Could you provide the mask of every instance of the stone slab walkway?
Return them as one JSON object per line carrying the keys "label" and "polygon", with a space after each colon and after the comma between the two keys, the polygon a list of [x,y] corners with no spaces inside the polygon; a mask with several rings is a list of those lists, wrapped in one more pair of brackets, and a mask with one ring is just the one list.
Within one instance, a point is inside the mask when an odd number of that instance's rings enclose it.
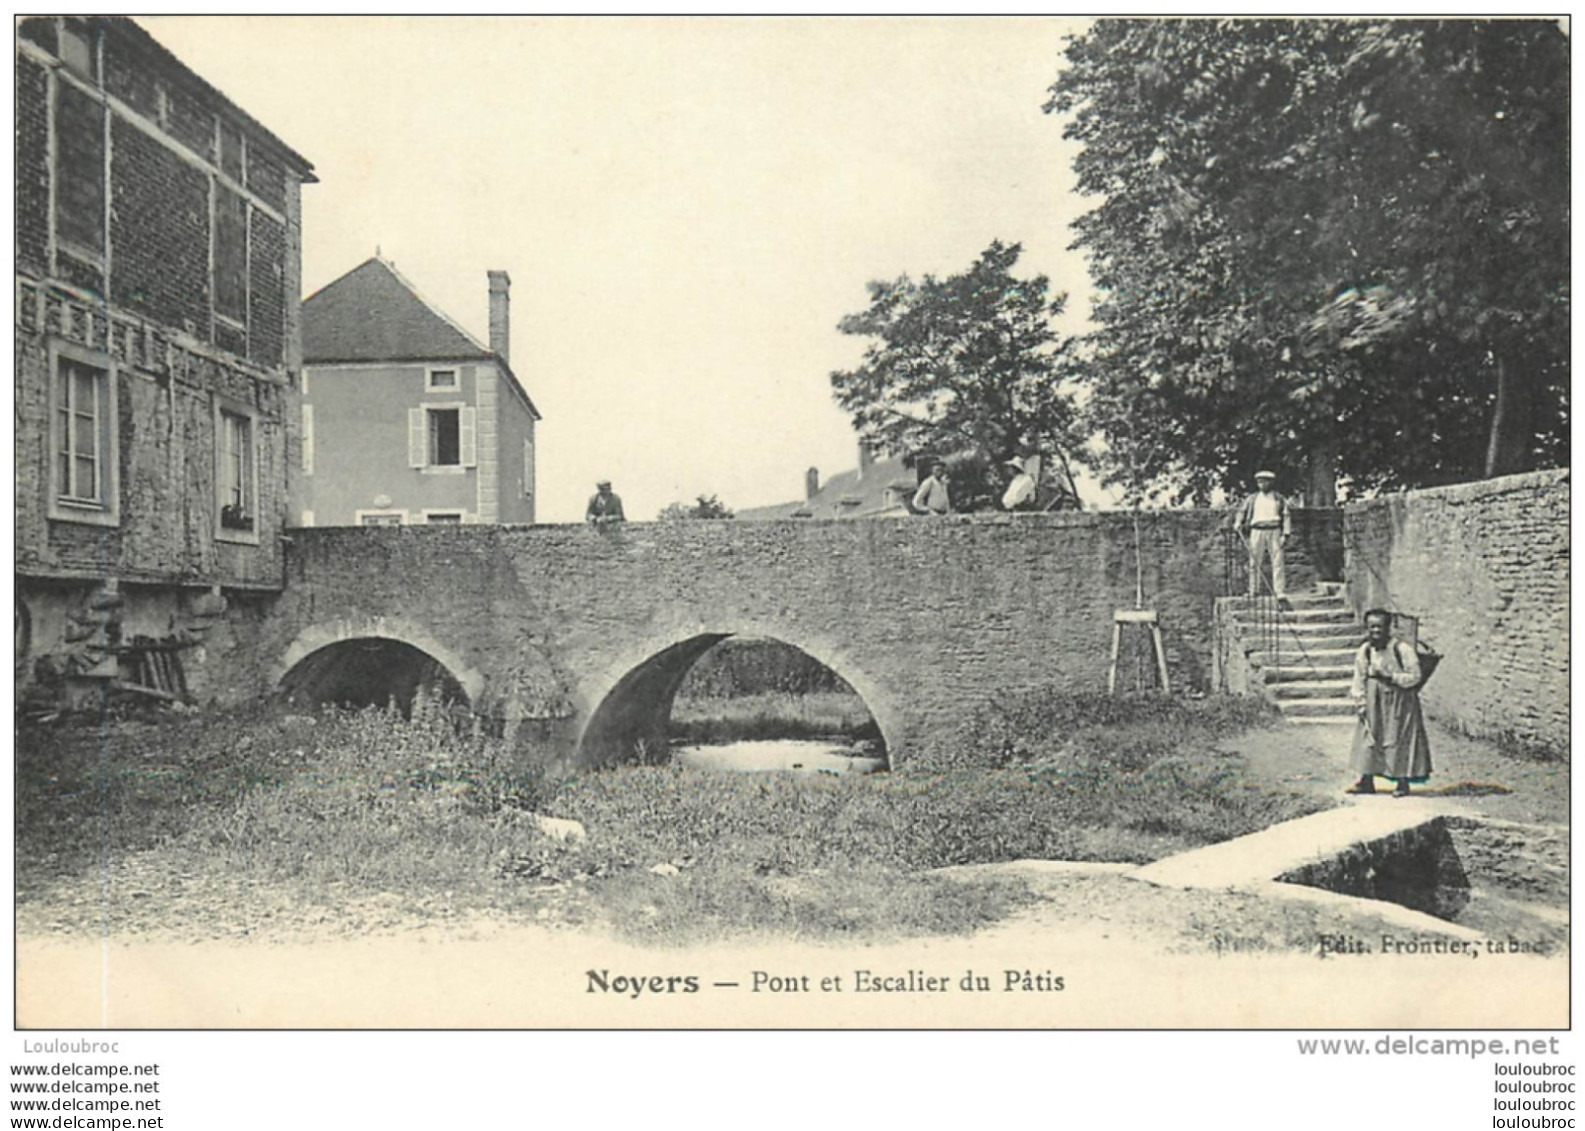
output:
{"label": "stone slab walkway", "polygon": [[1276,825],[1254,834],[1172,856],[1133,871],[1132,877],[1161,886],[1226,889],[1265,883],[1299,867],[1335,857],[1357,845],[1368,843],[1418,826],[1438,817],[1461,814],[1462,810],[1449,802],[1415,798],[1397,799],[1379,796],[1349,799],[1357,803]]}

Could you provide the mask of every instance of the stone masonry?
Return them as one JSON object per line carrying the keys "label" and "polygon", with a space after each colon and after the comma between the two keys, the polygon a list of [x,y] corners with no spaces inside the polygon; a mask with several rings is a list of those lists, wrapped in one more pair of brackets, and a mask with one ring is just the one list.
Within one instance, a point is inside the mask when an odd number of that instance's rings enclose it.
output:
{"label": "stone masonry", "polygon": [[1525,474],[1435,489],[1401,493],[1347,506],[1344,514],[1349,601],[1358,613],[1376,605],[1419,618],[1419,634],[1445,656],[1423,697],[1427,713],[1478,737],[1507,738],[1566,755],[1569,733],[1569,471],[1565,469]]}
{"label": "stone masonry", "polygon": [[[938,520],[635,524],[603,530],[581,527],[427,527],[293,530],[284,591],[268,616],[238,630],[228,651],[210,656],[235,698],[280,682],[293,667],[322,648],[357,639],[386,638],[411,644],[443,663],[480,711],[514,722],[537,722],[550,734],[552,750],[590,764],[633,755],[635,744],[663,737],[671,696],[695,658],[727,635],[766,636],[798,647],[842,676],[867,701],[895,761],[937,739],[972,710],[999,695],[1054,685],[1101,691],[1106,684],[1114,610],[1133,607],[1136,580],[1133,517],[1117,512],[1026,516],[967,516]],[[1227,586],[1224,511],[1190,510],[1141,514],[1140,543],[1145,603],[1159,612],[1174,689],[1208,689],[1214,602]],[[1295,567],[1297,586],[1316,580],[1300,552]]]}

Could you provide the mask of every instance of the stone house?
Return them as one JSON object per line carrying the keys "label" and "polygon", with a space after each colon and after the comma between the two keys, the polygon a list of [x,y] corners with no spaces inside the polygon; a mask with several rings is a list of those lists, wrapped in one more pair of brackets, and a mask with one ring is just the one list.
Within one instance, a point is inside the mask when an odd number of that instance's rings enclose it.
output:
{"label": "stone house", "polygon": [[16,670],[20,683],[89,695],[112,681],[179,698],[203,680],[201,645],[227,607],[265,602],[282,588],[288,469],[297,453],[301,185],[315,181],[311,164],[126,18],[31,17],[18,21],[15,44]]}
{"label": "stone house", "polygon": [[541,415],[509,365],[510,278],[505,271],[488,271],[490,343],[485,346],[427,300],[387,261],[376,255],[303,301],[304,391],[301,423],[304,440],[295,515],[302,526],[391,525],[449,523],[533,523],[535,514],[535,427]]}

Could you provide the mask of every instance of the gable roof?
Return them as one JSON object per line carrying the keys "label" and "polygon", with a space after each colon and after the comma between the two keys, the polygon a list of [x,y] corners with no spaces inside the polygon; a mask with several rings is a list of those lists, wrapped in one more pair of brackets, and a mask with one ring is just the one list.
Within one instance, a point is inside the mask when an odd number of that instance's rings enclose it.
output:
{"label": "gable roof", "polygon": [[305,364],[367,361],[496,359],[494,353],[430,303],[387,261],[376,255],[318,291],[302,302],[303,359]]}

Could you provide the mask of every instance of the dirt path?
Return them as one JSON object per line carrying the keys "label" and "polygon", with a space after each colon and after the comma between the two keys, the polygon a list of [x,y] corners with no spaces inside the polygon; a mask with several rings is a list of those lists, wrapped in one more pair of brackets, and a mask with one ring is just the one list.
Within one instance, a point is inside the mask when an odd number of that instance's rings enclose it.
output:
{"label": "dirt path", "polygon": [[[1568,825],[1570,768],[1565,761],[1527,761],[1502,755],[1493,744],[1468,738],[1433,723],[1427,725],[1432,748],[1433,774],[1427,785],[1415,787],[1415,794],[1458,798],[1461,807],[1484,817],[1535,825]],[[1271,730],[1254,730],[1228,743],[1228,747],[1246,759],[1250,779],[1271,788],[1295,789],[1342,802],[1344,789],[1355,777],[1348,765],[1353,728],[1291,725]],[[1370,798],[1370,803],[1391,803],[1391,797]]]}
{"label": "dirt path", "polygon": [[[1031,868],[1030,881],[1045,898],[1026,912],[975,936],[836,946],[751,938],[680,950],[643,948],[598,935],[475,918],[359,937],[296,935],[272,943],[217,940],[197,944],[153,937],[106,942],[22,939],[17,954],[18,1020],[22,1027],[611,1027],[1346,1027],[1551,1028],[1567,1025],[1568,963],[1551,957],[1436,954],[1433,941],[1361,915],[1310,905],[1277,904],[1246,894],[1152,889],[1116,874]],[[1369,944],[1372,954],[1322,955],[1317,940],[1342,932]],[[1417,947],[1413,953],[1382,953],[1384,936]]]}

